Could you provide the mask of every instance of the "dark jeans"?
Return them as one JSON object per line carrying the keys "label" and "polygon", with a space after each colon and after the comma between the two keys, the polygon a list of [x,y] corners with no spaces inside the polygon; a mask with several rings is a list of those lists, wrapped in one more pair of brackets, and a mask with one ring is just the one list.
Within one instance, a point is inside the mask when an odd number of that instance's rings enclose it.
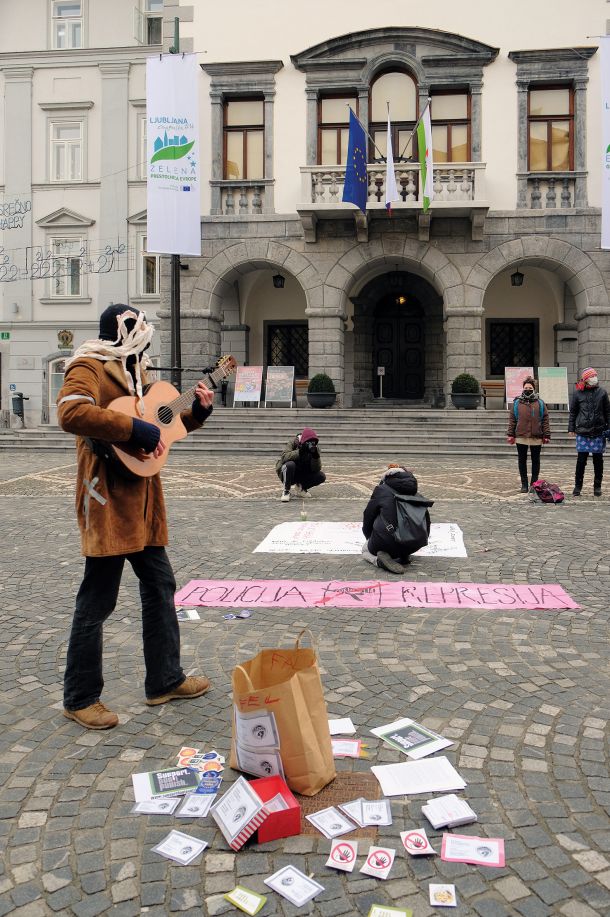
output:
{"label": "dark jeans", "polygon": [[308,490],[323,483],[326,479],[325,475],[322,471],[313,473],[305,471],[300,464],[294,461],[287,461],[282,467],[282,478],[284,485],[284,490],[289,491],[291,486],[298,483],[303,489]]}
{"label": "dark jeans", "polygon": [[527,459],[528,447],[531,451],[531,475],[530,484],[539,479],[541,446],[530,446],[523,444],[517,444],[518,460],[519,471],[522,483],[526,485],[528,480],[527,465]]}
{"label": "dark jeans", "polygon": [[110,557],[87,557],[83,581],[78,592],[68,648],[66,669],[64,679],[64,707],[69,710],[80,710],[98,701],[103,690],[102,659],[103,625],[115,608],[125,561],[129,561],[138,579],[142,606],[142,631],[146,672],[145,681],[145,694],[149,699],[161,696],[184,682],[185,676],[180,664],[180,637],[174,599],[176,584],[171,565],[163,547],[147,547],[142,552]]}
{"label": "dark jeans", "polygon": [[[582,487],[585,469],[588,459],[588,452],[578,452],[575,475],[575,483]],[[603,477],[603,473],[604,461],[602,453],[593,453],[592,456],[594,472],[594,482],[601,484]]]}

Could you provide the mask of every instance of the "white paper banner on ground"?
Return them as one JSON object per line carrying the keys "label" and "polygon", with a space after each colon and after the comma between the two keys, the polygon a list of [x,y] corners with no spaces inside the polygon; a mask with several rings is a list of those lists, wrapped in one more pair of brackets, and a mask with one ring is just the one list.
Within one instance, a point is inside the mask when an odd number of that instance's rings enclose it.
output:
{"label": "white paper banner on ground", "polygon": [[198,89],[199,69],[196,54],[171,54],[147,58],[146,70],[147,136],[147,251],[168,254],[201,255],[200,149]]}
{"label": "white paper banner on ground", "polygon": [[539,391],[540,398],[547,404],[569,404],[569,399],[568,390],[567,371],[567,367],[539,367],[538,371]]}
{"label": "white paper banner on ground", "polygon": [[[295,521],[280,524],[274,527],[263,541],[255,548],[253,553],[291,553],[357,555],[361,553],[364,540],[360,523],[352,522],[303,522]],[[467,557],[462,531],[456,523],[432,523],[429,544],[414,555],[420,557]]]}
{"label": "white paper banner on ground", "polygon": [[604,36],[599,39],[601,48],[601,83],[602,105],[602,211],[601,249],[610,249],[610,36]]}

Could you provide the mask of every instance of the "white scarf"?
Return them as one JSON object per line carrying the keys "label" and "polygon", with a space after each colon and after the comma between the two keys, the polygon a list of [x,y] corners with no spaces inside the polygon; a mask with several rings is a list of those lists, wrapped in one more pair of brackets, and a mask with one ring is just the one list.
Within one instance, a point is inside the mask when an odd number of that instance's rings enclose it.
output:
{"label": "white scarf", "polygon": [[[151,340],[154,333],[154,326],[146,322],[144,313],[133,310],[128,310],[117,316],[118,336],[115,342],[99,339],[89,339],[79,346],[70,359],[66,361],[66,369],[75,361],[80,358],[85,357],[107,361],[120,361],[130,393],[137,395],[140,413],[144,415],[144,408],[141,373],[142,368],[146,369],[151,363],[149,357],[143,352]],[[127,358],[133,355],[137,357],[143,353],[142,359],[136,359],[135,366],[135,388],[132,375],[127,366]],[[129,333],[126,324],[127,319],[135,320],[135,325]]]}

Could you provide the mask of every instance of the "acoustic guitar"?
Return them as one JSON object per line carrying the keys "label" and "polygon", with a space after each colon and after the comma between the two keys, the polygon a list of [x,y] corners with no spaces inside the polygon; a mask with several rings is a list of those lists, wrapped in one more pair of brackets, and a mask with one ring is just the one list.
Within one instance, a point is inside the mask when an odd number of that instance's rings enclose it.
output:
{"label": "acoustic guitar", "polygon": [[[156,458],[151,454],[142,459],[142,451],[127,447],[123,444],[105,444],[95,442],[96,454],[101,455],[114,466],[116,471],[126,477],[150,477],[159,472],[166,462],[173,443],[186,437],[187,431],[180,417],[181,412],[190,408],[195,397],[195,385],[181,395],[173,385],[165,381],[157,381],[147,387],[143,397],[144,405],[144,414],[140,412],[137,398],[131,395],[119,397],[108,404],[108,409],[123,413],[131,417],[140,419],[157,426],[161,432],[161,438],[166,448],[162,455]],[[231,376],[236,369],[237,363],[233,356],[224,356],[218,362],[216,368],[203,379],[208,388],[216,390],[220,381]]]}

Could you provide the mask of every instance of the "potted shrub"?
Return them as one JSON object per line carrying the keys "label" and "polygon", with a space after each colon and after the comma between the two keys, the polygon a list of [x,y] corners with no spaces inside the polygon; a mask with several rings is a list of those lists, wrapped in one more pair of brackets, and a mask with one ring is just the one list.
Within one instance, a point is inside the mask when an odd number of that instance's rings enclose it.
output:
{"label": "potted shrub", "polygon": [[468,373],[462,373],[453,380],[451,388],[451,399],[455,408],[475,409],[479,406],[481,398],[479,384],[476,378]]}
{"label": "potted shrub", "polygon": [[309,383],[307,393],[307,399],[310,406],[314,408],[323,408],[330,407],[335,403],[336,397],[336,393],[333,381],[326,373],[320,373],[313,376]]}

